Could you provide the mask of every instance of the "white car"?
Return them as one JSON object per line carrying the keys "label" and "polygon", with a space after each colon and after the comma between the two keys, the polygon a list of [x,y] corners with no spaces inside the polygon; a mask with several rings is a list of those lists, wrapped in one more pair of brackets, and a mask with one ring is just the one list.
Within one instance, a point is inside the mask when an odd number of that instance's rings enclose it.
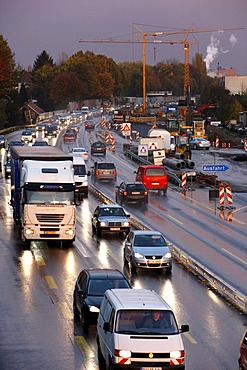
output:
{"label": "white car", "polygon": [[79,156],[83,158],[84,160],[88,160],[88,151],[84,148],[73,148],[71,152],[72,155],[75,156]]}

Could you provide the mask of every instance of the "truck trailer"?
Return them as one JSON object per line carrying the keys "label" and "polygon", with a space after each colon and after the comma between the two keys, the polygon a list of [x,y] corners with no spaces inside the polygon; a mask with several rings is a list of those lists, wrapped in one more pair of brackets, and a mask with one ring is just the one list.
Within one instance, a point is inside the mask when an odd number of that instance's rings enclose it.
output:
{"label": "truck trailer", "polygon": [[72,243],[75,238],[76,212],[76,204],[75,187],[73,165],[73,158],[56,147],[22,147],[14,146],[11,150],[11,204],[13,208],[13,215],[14,221],[19,225],[22,242],[29,245],[31,241],[46,241],[51,240],[66,243]]}

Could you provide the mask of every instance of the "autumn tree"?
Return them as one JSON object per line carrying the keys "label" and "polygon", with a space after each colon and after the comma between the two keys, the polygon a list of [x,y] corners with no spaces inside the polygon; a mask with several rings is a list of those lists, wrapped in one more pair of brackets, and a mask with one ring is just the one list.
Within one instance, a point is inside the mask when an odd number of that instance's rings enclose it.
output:
{"label": "autumn tree", "polygon": [[48,66],[52,67],[54,65],[52,56],[47,55],[49,54],[44,50],[41,54],[37,56],[34,62],[32,71],[34,75],[36,71],[40,69],[44,66]]}

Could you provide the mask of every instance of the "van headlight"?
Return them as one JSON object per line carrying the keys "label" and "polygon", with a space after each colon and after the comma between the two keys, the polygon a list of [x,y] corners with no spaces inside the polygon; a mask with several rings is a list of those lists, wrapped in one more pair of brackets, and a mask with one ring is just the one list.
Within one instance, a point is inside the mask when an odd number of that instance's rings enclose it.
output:
{"label": "van headlight", "polygon": [[170,354],[170,358],[177,358],[184,357],[184,351],[174,350],[176,351],[171,351]]}
{"label": "van headlight", "polygon": [[114,355],[118,357],[129,358],[131,357],[131,352],[132,351],[128,350],[115,349],[114,351]]}

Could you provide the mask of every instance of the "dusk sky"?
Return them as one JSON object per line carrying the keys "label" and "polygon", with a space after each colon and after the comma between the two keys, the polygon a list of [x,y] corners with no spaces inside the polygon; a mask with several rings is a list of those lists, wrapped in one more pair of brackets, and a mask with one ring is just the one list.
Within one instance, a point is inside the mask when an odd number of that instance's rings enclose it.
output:
{"label": "dusk sky", "polygon": [[[209,69],[214,71],[219,66],[223,68],[237,68],[237,75],[247,75],[247,0],[134,0],[4,0],[0,0],[0,32],[7,41],[9,46],[14,54],[16,63],[25,68],[32,66],[37,56],[44,50],[57,62],[64,52],[70,56],[81,50],[90,50],[97,54],[102,54],[112,58],[115,62],[128,61],[142,61],[142,53],[140,45],[133,44],[101,43],[79,43],[79,39],[100,39],[113,38],[131,40],[135,38],[136,29],[133,24],[137,25],[142,31],[147,33],[160,31],[164,32],[174,30],[178,31],[188,29],[193,25],[195,30],[204,30],[222,28],[234,28],[245,27],[245,29],[220,32],[207,32],[190,34],[188,39],[190,43],[190,62],[197,52],[201,53],[206,62]],[[154,44],[147,44],[147,63],[153,65],[158,62],[175,59],[183,63],[183,44],[174,43],[173,45],[163,43],[156,46],[156,52],[154,52]],[[162,36],[157,40],[185,40],[185,34]]]}

